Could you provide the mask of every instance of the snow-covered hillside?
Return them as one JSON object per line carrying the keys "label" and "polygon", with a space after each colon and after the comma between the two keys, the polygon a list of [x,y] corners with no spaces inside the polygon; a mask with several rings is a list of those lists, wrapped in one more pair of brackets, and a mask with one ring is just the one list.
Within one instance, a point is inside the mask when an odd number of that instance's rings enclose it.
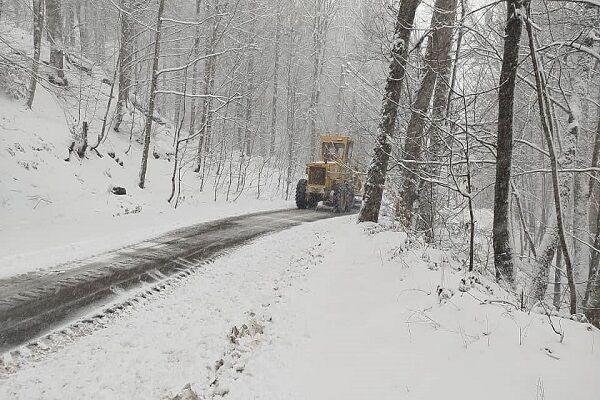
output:
{"label": "snow-covered hillside", "polygon": [[[39,85],[32,109],[28,110],[21,99],[15,99],[0,91],[0,273],[0,277],[21,273],[92,255],[142,240],[181,226],[253,211],[289,207],[292,203],[282,200],[281,172],[271,168],[259,157],[249,162],[243,187],[238,190],[237,179],[239,172],[236,164],[230,174],[229,165],[224,165],[218,177],[212,169],[205,177],[204,189],[200,190],[202,177],[187,167],[182,171],[181,194],[177,209],[167,202],[171,189],[171,176],[173,172],[173,128],[170,124],[158,125],[154,131],[145,190],[138,187],[141,158],[141,136],[143,121],[140,112],[126,114],[120,133],[112,131],[109,119],[106,140],[94,151],[88,150],[83,160],[67,151],[73,139],[70,127],[81,125],[82,120],[89,122],[89,146],[95,145],[102,126],[111,87],[101,82],[104,76],[99,70],[90,75],[72,67],[66,73],[71,86],[65,90],[46,83]],[[3,30],[3,35],[11,35],[13,47],[29,53],[28,38],[23,31],[16,29],[10,32]],[[114,186],[124,187],[128,194],[117,196],[111,192]],[[116,102],[113,98],[108,119],[112,117]],[[11,52],[9,48],[0,46],[0,51]]]}

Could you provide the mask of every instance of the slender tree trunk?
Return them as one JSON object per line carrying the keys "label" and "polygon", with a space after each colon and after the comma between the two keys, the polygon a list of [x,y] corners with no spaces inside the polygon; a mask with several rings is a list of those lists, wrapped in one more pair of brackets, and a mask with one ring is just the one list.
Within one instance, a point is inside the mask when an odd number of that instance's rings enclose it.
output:
{"label": "slender tree trunk", "polygon": [[[120,28],[119,71],[118,100],[117,98],[115,122],[113,129],[118,132],[123,119],[124,110],[127,106],[129,97],[130,90],[132,83],[131,77],[134,66],[133,63],[133,45],[134,37],[133,22],[129,15],[132,9],[130,0],[121,0],[120,5],[123,12],[120,12]],[[88,31],[87,29],[85,34],[89,40]]]}
{"label": "slender tree trunk", "polygon": [[[207,57],[204,62],[203,81],[203,95],[205,96],[201,101],[202,106],[201,110],[200,129],[199,142],[197,152],[197,165],[194,172],[199,172],[201,168],[204,156],[208,149],[210,142],[212,115],[211,109],[212,105],[212,100],[211,96],[214,90],[214,76],[216,72],[216,56],[208,57],[216,51],[218,39],[218,33],[220,18],[215,16],[210,30],[210,35],[205,50],[205,54]],[[206,2],[206,10],[208,16],[214,10],[214,15],[219,14],[219,2],[216,0],[213,10],[210,9],[210,3]]]}
{"label": "slender tree trunk", "polygon": [[[249,51],[247,55],[246,78],[247,89],[246,94],[245,116],[244,143],[245,150],[243,154],[251,155],[253,146],[254,134],[252,123],[252,119],[254,108],[254,97],[255,51],[252,47],[254,46],[256,38],[255,30],[256,26],[255,21],[253,20],[250,27],[249,38]],[[249,4],[252,10],[255,10],[257,5],[255,0],[251,0]]]}
{"label": "slender tree trunk", "polygon": [[494,201],[493,241],[496,276],[498,280],[504,280],[512,286],[514,283],[514,267],[513,252],[510,241],[509,220],[510,188],[513,142],[513,108],[515,83],[518,66],[519,46],[523,24],[520,13],[524,11],[522,3],[518,0],[507,0],[507,15],[504,44],[503,58],[500,76],[500,83],[498,101],[499,107],[498,122],[496,173]]}
{"label": "slender tree trunk", "polygon": [[34,25],[33,34],[33,45],[34,49],[32,69],[32,73],[28,90],[27,107],[31,109],[34,99],[36,89],[39,67],[42,34],[43,30],[43,15],[42,0],[33,0],[33,21]]}
{"label": "slender tree trunk", "polygon": [[[198,63],[194,63],[192,69],[192,73],[191,80],[192,78],[191,91],[192,97],[190,100],[190,111],[189,130],[190,134],[194,134],[196,129],[197,107],[197,101],[194,96],[197,94],[198,88]],[[192,50],[192,57],[197,58],[200,54],[200,37],[201,35],[199,22],[201,18],[201,0],[196,0],[196,22],[198,22],[195,28],[193,45]]]}
{"label": "slender tree trunk", "polygon": [[[558,162],[553,140],[553,128],[551,124],[552,118],[549,111],[545,83],[545,79],[538,62],[533,31],[530,20],[529,8],[527,14],[526,26],[529,40],[529,44],[536,85],[536,91],[542,128],[548,148],[553,182],[553,189],[557,230],[565,265],[570,295],[570,310],[571,314],[575,314],[577,309],[577,298],[573,272],[573,268],[566,240],[561,201],[561,197],[565,197],[562,192],[568,192],[569,186],[559,180],[558,171]],[[574,163],[576,140],[579,129],[577,115],[571,110],[569,113],[569,128],[570,144],[565,148],[572,149],[567,152],[563,152],[563,159],[570,163]]]}
{"label": "slender tree trunk", "polygon": [[364,202],[358,218],[360,222],[370,221],[377,222],[381,205],[391,147],[390,141],[392,137],[396,122],[397,113],[405,71],[408,54],[409,42],[416,10],[421,0],[402,0],[399,7],[394,33],[394,41],[391,53],[391,59],[382,107],[374,153],[368,171],[365,185]]}
{"label": "slender tree trunk", "polygon": [[269,155],[271,158],[274,154],[275,148],[275,142],[277,122],[277,107],[278,87],[279,63],[281,40],[282,19],[281,6],[280,0],[277,0],[277,19],[275,31],[274,63],[273,82],[273,94],[271,104],[271,120],[269,144]]}
{"label": "slender tree trunk", "polygon": [[412,113],[406,133],[403,156],[409,163],[402,171],[402,186],[396,209],[396,215],[405,227],[410,228],[412,224],[413,206],[417,198],[418,173],[419,173],[418,163],[409,161],[420,161],[423,142],[423,134],[425,126],[427,113],[438,76],[444,73],[452,44],[452,37],[453,25],[456,15],[456,0],[436,0],[431,23],[432,34],[428,43],[425,65],[426,72],[423,78],[414,103],[412,107]]}
{"label": "slender tree trunk", "polygon": [[145,185],[146,172],[151,136],[151,132],[155,102],[155,95],[157,87],[158,75],[158,69],[160,53],[160,46],[162,22],[162,17],[164,9],[165,0],[160,0],[157,18],[155,41],[151,82],[147,112],[144,130],[144,143],[140,173],[139,187],[143,189]]}
{"label": "slender tree trunk", "polygon": [[562,254],[560,248],[558,248],[556,256],[556,265],[554,271],[554,287],[553,300],[553,304],[556,310],[559,311],[561,307],[561,288],[562,272],[561,268],[562,264]]}

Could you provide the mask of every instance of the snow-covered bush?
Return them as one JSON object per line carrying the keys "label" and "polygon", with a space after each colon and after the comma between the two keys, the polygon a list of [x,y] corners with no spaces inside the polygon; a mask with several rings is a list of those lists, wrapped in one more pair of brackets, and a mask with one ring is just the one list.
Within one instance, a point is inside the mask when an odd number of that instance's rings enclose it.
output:
{"label": "snow-covered bush", "polygon": [[13,65],[2,65],[6,62],[2,62],[0,65],[0,90],[13,99],[20,100],[25,98],[27,93],[28,73],[24,70]]}

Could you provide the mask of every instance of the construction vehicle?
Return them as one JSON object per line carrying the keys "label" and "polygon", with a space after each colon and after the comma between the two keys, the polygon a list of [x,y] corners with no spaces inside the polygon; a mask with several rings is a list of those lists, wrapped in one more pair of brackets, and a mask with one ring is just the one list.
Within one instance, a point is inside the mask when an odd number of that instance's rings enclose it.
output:
{"label": "construction vehicle", "polygon": [[321,161],[307,163],[306,168],[307,178],[300,179],[297,184],[295,198],[297,207],[301,209],[315,208],[321,200],[324,205],[331,206],[334,212],[340,213],[349,211],[354,206],[355,198],[355,193],[360,193],[362,186],[360,178],[350,167],[350,161],[352,157],[353,143],[351,137],[338,135],[325,135],[320,138]]}

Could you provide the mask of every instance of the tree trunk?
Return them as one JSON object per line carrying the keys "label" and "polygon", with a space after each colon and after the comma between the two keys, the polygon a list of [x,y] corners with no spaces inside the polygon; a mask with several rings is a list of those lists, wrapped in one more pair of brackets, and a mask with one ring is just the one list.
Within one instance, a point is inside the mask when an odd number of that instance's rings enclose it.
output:
{"label": "tree trunk", "polygon": [[67,6],[65,22],[65,39],[67,48],[72,51],[75,47],[74,22],[75,18],[74,13],[74,5],[67,3]]}
{"label": "tree trunk", "polygon": [[[526,26],[528,35],[530,52],[535,77],[537,98],[542,128],[546,140],[551,166],[553,185],[553,191],[555,208],[557,232],[564,260],[570,295],[570,310],[571,314],[575,314],[577,309],[577,303],[576,290],[574,281],[573,268],[566,240],[561,200],[570,189],[570,185],[566,184],[565,180],[560,180],[558,174],[558,161],[553,140],[553,133],[552,116],[549,107],[548,95],[546,90],[545,81],[545,77],[539,65],[536,51],[532,25],[530,20],[531,16],[527,8],[527,13]],[[568,131],[569,135],[568,139],[569,143],[564,146],[563,157],[563,163],[574,163],[575,149],[579,129],[577,115],[570,106]],[[577,99],[574,103],[580,101]]]}
{"label": "tree trunk", "polygon": [[[208,57],[211,54],[215,52],[218,29],[219,18],[215,16],[212,20],[212,24],[205,49],[205,55],[207,57],[204,61],[202,94],[204,96],[201,100],[201,111],[199,137],[197,152],[195,172],[200,172],[202,166],[203,156],[205,152],[207,137],[210,132],[210,123],[211,121],[210,110],[212,102],[210,97],[214,80],[213,75],[214,68],[213,65],[215,61],[213,57]],[[211,15],[212,10],[209,2],[206,2],[206,12],[207,16]],[[218,14],[218,0],[214,8],[214,15]]]}
{"label": "tree trunk", "polygon": [[421,0],[402,0],[399,7],[394,33],[394,40],[391,52],[391,59],[384,97],[382,103],[382,110],[378,127],[378,132],[373,156],[368,171],[365,185],[364,202],[359,214],[358,221],[363,222],[368,221],[377,222],[381,205],[391,147],[390,143],[396,123],[397,111],[401,93],[408,53],[409,42],[416,10]]}
{"label": "tree trunk", "polygon": [[430,104],[437,78],[444,73],[452,43],[453,24],[455,20],[456,0],[436,0],[431,23],[432,34],[429,40],[425,60],[425,67],[426,71],[414,102],[404,144],[403,158],[410,163],[402,170],[402,184],[400,196],[397,203],[396,214],[400,221],[406,228],[410,228],[412,224],[413,206],[417,198],[417,191],[419,167],[416,161],[420,161],[423,141],[423,134],[426,121],[427,111]]}
{"label": "tree trunk", "polygon": [[[247,89],[246,93],[245,118],[244,141],[244,154],[251,155],[253,148],[254,137],[252,123],[254,94],[255,55],[255,50],[253,49],[256,39],[256,25],[254,20],[253,20],[249,29],[249,40],[248,44],[249,48],[247,56],[246,77],[246,81]],[[255,0],[251,0],[249,4],[252,10],[256,9],[257,5]]]}
{"label": "tree trunk", "polygon": [[[600,213],[598,210],[598,203],[600,200],[600,186],[596,180],[600,174],[593,172],[590,181],[590,185],[589,192],[592,199],[590,206],[590,217],[593,221],[590,225],[592,232],[594,232],[594,249],[590,260],[588,280],[583,307],[583,311],[590,322],[600,328],[600,250]],[[592,157],[592,167],[598,167],[600,156],[600,105],[597,110],[597,123],[595,135],[595,142]],[[600,100],[600,89],[597,96]]]}
{"label": "tree trunk", "polygon": [[[121,0],[120,5],[123,12],[120,12],[120,35],[119,66],[119,74],[118,97],[116,109],[115,123],[113,129],[118,132],[123,118],[124,109],[127,105],[132,82],[131,77],[132,71],[134,67],[133,62],[133,22],[130,18],[129,14],[132,10],[130,0]],[[87,41],[90,39],[86,30]]]}
{"label": "tree trunk", "polygon": [[88,0],[78,2],[75,6],[75,12],[77,19],[77,25],[79,33],[80,46],[82,54],[85,56],[89,56],[90,49],[89,36],[87,21],[89,2]]}
{"label": "tree trunk", "polygon": [[32,74],[28,90],[27,107],[31,109],[34,99],[38,75],[41,46],[41,42],[43,29],[43,15],[42,0],[33,0],[33,22],[34,26],[33,31],[33,45],[34,49],[32,69]]}
{"label": "tree trunk", "polygon": [[[197,113],[197,101],[194,96],[197,94],[198,88],[198,64],[197,62],[193,64],[191,77],[192,81],[191,88],[190,111],[189,130],[190,134],[195,134]],[[201,35],[200,31],[201,7],[201,0],[196,0],[196,22],[198,23],[195,28],[193,45],[192,50],[192,58],[195,59],[200,55],[200,39]]]}
{"label": "tree trunk", "polygon": [[274,63],[273,82],[273,93],[271,105],[271,120],[269,144],[269,156],[271,157],[274,155],[277,120],[277,108],[278,86],[279,63],[281,40],[282,19],[281,6],[280,0],[277,0],[277,19],[275,31]]}
{"label": "tree trunk", "polygon": [[145,185],[145,180],[151,135],[151,131],[155,104],[155,94],[157,86],[158,74],[158,69],[160,53],[160,45],[162,21],[165,0],[160,0],[157,18],[155,41],[153,61],[151,83],[149,95],[149,100],[144,130],[144,143],[140,173],[139,187],[143,189]]}
{"label": "tree trunk", "polygon": [[524,10],[520,0],[507,0],[507,19],[505,32],[503,57],[500,77],[498,103],[499,104],[498,123],[496,172],[494,202],[493,239],[496,280],[504,280],[512,286],[514,283],[514,262],[510,240],[509,221],[510,185],[513,144],[513,108],[515,83],[518,66],[519,46],[523,23],[520,15]]}
{"label": "tree trunk", "polygon": [[62,86],[66,85],[66,81],[64,75],[64,50],[62,26],[61,5],[61,0],[45,0],[46,8],[47,26],[48,34],[50,41],[50,53],[49,66],[53,69],[49,78],[50,82]]}

